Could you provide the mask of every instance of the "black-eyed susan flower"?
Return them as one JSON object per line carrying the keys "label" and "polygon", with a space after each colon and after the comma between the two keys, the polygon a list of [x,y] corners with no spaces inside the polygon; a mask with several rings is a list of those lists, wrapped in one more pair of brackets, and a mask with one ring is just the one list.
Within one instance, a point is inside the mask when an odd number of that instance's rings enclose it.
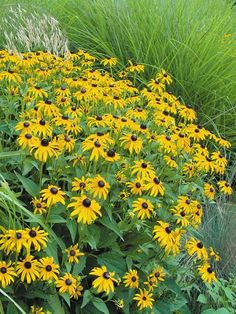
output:
{"label": "black-eyed susan flower", "polygon": [[41,98],[48,98],[48,94],[44,89],[37,85],[33,86],[32,86],[28,88],[27,95],[28,95],[34,99]]}
{"label": "black-eyed susan flower", "polygon": [[76,284],[75,291],[72,295],[73,299],[78,300],[80,296],[81,297],[82,295],[83,287],[80,283],[80,280],[77,278]]}
{"label": "black-eyed susan flower", "polygon": [[147,161],[145,161],[141,159],[140,161],[134,161],[134,165],[131,167],[132,171],[131,170],[131,175],[137,175],[137,176],[142,178],[143,179],[150,177],[156,176],[155,175],[155,171],[153,166],[151,162]]}
{"label": "black-eyed susan flower", "polygon": [[214,200],[216,192],[215,189],[212,184],[206,183],[205,182],[203,189],[204,187],[204,194],[208,199],[213,200]]}
{"label": "black-eyed susan flower", "polygon": [[34,210],[34,214],[41,214],[41,215],[47,212],[47,206],[46,204],[40,196],[40,198],[36,198],[36,197],[30,202],[33,204]]}
{"label": "black-eyed susan flower", "polygon": [[110,186],[110,185],[102,176],[98,175],[94,178],[90,179],[88,179],[88,187],[90,192],[93,196],[94,197],[98,197],[99,199],[104,198],[102,199],[106,200],[109,192]]}
{"label": "black-eyed susan flower", "polygon": [[42,190],[40,193],[42,196],[43,200],[47,203],[47,207],[51,206],[55,204],[60,203],[64,205],[65,205],[65,192],[62,191],[60,187],[53,185],[49,185],[48,188]]}
{"label": "black-eyed susan flower", "polygon": [[7,71],[2,71],[0,75],[0,80],[4,79],[10,83],[13,82],[19,84],[22,80],[20,75],[16,71],[12,69],[8,69]]}
{"label": "black-eyed susan flower", "polygon": [[162,221],[158,221],[158,225],[155,225],[153,230],[154,236],[154,240],[157,240],[160,246],[164,248],[167,255],[171,254],[169,253],[172,252],[175,256],[180,250],[180,238],[182,233],[180,229],[176,228],[178,229],[173,230],[168,223]]}
{"label": "black-eyed susan flower", "polygon": [[127,185],[130,189],[130,191],[132,194],[139,195],[141,196],[142,194],[146,189],[146,187],[144,181],[140,178],[136,178],[136,180],[132,181],[126,183]]}
{"label": "black-eyed susan flower", "polygon": [[32,227],[31,229],[29,228],[25,229],[28,235],[29,236],[27,240],[29,249],[29,251],[32,247],[35,251],[39,251],[43,249],[44,248],[46,248],[48,239],[47,240],[48,233],[43,230],[40,230],[40,227]]}
{"label": "black-eyed susan flower", "polygon": [[57,149],[58,149],[57,145],[58,144],[53,141],[47,140],[49,139],[43,138],[45,139],[34,141],[31,147],[31,152],[35,151],[34,152],[34,157],[40,161],[45,162],[49,159],[48,158],[56,157],[56,158],[58,157],[58,153]]}
{"label": "black-eyed susan flower", "polygon": [[117,64],[118,60],[117,58],[113,57],[107,57],[101,60],[101,64],[105,66],[107,65],[111,67],[115,66]]}
{"label": "black-eyed susan flower", "polygon": [[214,269],[213,269],[212,265],[206,262],[204,263],[198,267],[198,270],[201,277],[204,282],[211,283],[214,281],[218,281],[217,280]]}
{"label": "black-eyed susan flower", "polygon": [[157,282],[154,277],[150,276],[148,276],[147,279],[147,281],[144,281],[144,284],[147,285],[149,292],[152,292],[154,289],[155,288],[157,287]]}
{"label": "black-eyed susan flower", "polygon": [[111,149],[105,149],[104,151],[103,158],[107,161],[113,163],[119,160],[120,159],[120,155],[118,154],[114,148],[109,148]]}
{"label": "black-eyed susan flower", "polygon": [[53,314],[49,311],[43,309],[45,308],[41,307],[32,305],[30,308],[30,314]]}
{"label": "black-eyed susan flower", "polygon": [[178,166],[176,161],[174,157],[172,156],[164,155],[164,156],[163,158],[166,163],[170,168],[174,168],[174,169],[178,167],[176,166]]}
{"label": "black-eyed susan flower", "polygon": [[32,133],[33,125],[31,121],[21,121],[17,123],[16,128],[15,126],[16,131],[21,131],[21,134],[30,133]]}
{"label": "black-eyed susan flower", "polygon": [[79,260],[80,256],[84,256],[84,253],[80,252],[80,250],[78,248],[78,243],[76,244],[72,246],[71,246],[64,251],[67,253],[68,262],[71,263],[79,263]]}
{"label": "black-eyed susan flower", "polygon": [[130,269],[128,272],[127,271],[123,277],[123,282],[125,286],[125,287],[134,288],[138,288],[139,286],[139,277],[137,271],[138,270]]}
{"label": "black-eyed susan flower", "polygon": [[125,70],[132,73],[133,72],[137,72],[137,73],[145,71],[144,70],[144,65],[140,64],[134,63],[130,60],[128,60],[129,65]]}
{"label": "black-eyed susan flower", "polygon": [[156,75],[156,79],[161,81],[164,84],[168,84],[168,85],[172,83],[172,79],[170,75],[163,69],[161,69],[159,73]]}
{"label": "black-eyed susan flower", "polygon": [[220,189],[220,193],[221,192],[226,195],[231,195],[233,193],[233,189],[232,188],[228,182],[224,180],[220,180],[222,181],[218,181],[217,183]]}
{"label": "black-eyed susan flower", "polygon": [[164,195],[165,189],[162,183],[158,177],[156,176],[152,177],[150,177],[146,179],[147,183],[146,184],[146,190],[149,191],[150,195],[155,197],[156,196],[159,194],[162,196]]}
{"label": "black-eyed susan flower", "polygon": [[39,270],[39,278],[44,281],[55,280],[59,279],[58,278],[59,270],[59,265],[55,264],[53,257],[44,257],[39,260],[38,268]]}
{"label": "black-eyed susan flower", "polygon": [[160,266],[156,266],[152,271],[150,274],[150,277],[154,278],[152,279],[154,280],[158,283],[159,282],[163,282],[165,277],[165,273],[164,268]]}
{"label": "black-eyed susan flower", "polygon": [[38,261],[33,258],[35,257],[31,255],[27,255],[22,261],[17,262],[16,271],[17,275],[20,276],[21,281],[23,282],[26,281],[28,285],[29,284],[33,281],[36,281],[38,277],[39,279],[39,274]]}
{"label": "black-eyed susan flower", "polygon": [[5,288],[9,285],[14,282],[14,278],[16,275],[14,268],[11,261],[8,262],[4,261],[0,261],[0,283],[3,288]]}
{"label": "black-eyed susan flower", "polygon": [[139,293],[136,293],[133,299],[137,301],[137,306],[138,306],[140,310],[142,310],[146,308],[148,308],[152,309],[154,300],[153,298],[153,294],[147,290],[145,289],[139,289]]}
{"label": "black-eyed susan flower", "polygon": [[141,219],[145,219],[146,218],[150,219],[151,215],[152,211],[153,213],[154,208],[153,204],[147,199],[142,198],[138,198],[138,199],[134,201],[132,205],[133,205],[133,211],[136,212],[137,212],[137,217]]}
{"label": "black-eyed susan flower", "polygon": [[104,150],[105,146],[102,146],[99,140],[93,141],[89,140],[85,140],[82,144],[83,151],[91,151],[90,160],[93,160],[98,161],[99,156],[101,156],[101,158],[104,154]]}
{"label": "black-eyed susan flower", "polygon": [[76,280],[70,273],[66,273],[66,274],[58,279],[57,279],[56,283],[56,287],[59,288],[59,292],[62,293],[69,293],[70,297],[74,297],[73,296],[75,293],[77,281]]}
{"label": "black-eyed susan flower", "polygon": [[134,151],[137,155],[140,152],[143,146],[143,143],[142,139],[135,134],[128,134],[126,135],[125,135],[120,138],[121,144],[122,145],[124,145],[124,148],[129,150],[129,151],[131,155]]}
{"label": "black-eyed susan flower", "polygon": [[36,146],[34,145],[39,145],[39,139],[32,134],[33,133],[30,133],[26,132],[28,133],[23,132],[18,138],[18,142],[22,149],[26,149],[27,148],[32,149],[32,147]]}
{"label": "black-eyed susan flower", "polygon": [[8,254],[12,252],[16,252],[18,253],[24,248],[28,250],[29,248],[29,244],[28,242],[29,236],[25,230],[5,230],[5,232],[4,233],[0,235],[0,250],[3,250]]}
{"label": "black-eyed susan flower", "polygon": [[88,189],[88,185],[89,181],[87,178],[86,180],[84,176],[80,177],[82,178],[74,178],[74,180],[72,182],[72,191],[80,192],[82,194]]}
{"label": "black-eyed susan flower", "polygon": [[98,293],[103,292],[104,292],[107,294],[111,293],[109,292],[114,292],[114,283],[117,283],[117,279],[115,279],[115,272],[109,272],[106,267],[106,266],[103,265],[101,268],[97,267],[95,267],[90,271],[90,275],[97,276],[97,277],[93,282],[92,284],[95,289],[96,289]]}
{"label": "black-eyed susan flower", "polygon": [[196,256],[197,259],[206,260],[208,259],[208,254],[207,250],[204,246],[202,242],[192,237],[185,243],[185,247],[187,251],[190,256]]}
{"label": "black-eyed susan flower", "polygon": [[49,122],[43,119],[38,119],[40,120],[33,120],[33,133],[38,136],[46,137],[49,136],[49,138],[52,134],[52,128],[49,123]]}
{"label": "black-eyed susan flower", "polygon": [[101,206],[94,200],[92,200],[85,195],[84,195],[80,197],[72,197],[73,202],[68,205],[67,208],[71,208],[71,206],[74,210],[70,213],[71,217],[76,216],[77,216],[77,223],[81,222],[84,224],[90,224],[95,221],[98,217],[98,216],[102,216],[101,211]]}

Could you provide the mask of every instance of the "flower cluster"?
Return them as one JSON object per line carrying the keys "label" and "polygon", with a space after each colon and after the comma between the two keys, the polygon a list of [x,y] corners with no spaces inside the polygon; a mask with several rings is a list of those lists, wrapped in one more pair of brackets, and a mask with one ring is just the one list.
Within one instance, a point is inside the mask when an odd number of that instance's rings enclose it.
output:
{"label": "flower cluster", "polygon": [[[39,51],[16,55],[0,51],[0,86],[3,96],[17,105],[15,132],[17,136],[17,144],[37,170],[37,175],[32,174],[32,178],[38,185],[40,191],[27,205],[40,220],[44,227],[24,222],[21,229],[3,229],[0,238],[0,249],[4,256],[0,262],[0,282],[3,288],[19,282],[36,283],[40,281],[57,289],[62,296],[66,294],[76,301],[82,296],[84,289],[99,293],[103,299],[107,294],[117,307],[132,306],[134,299],[139,309],[152,308],[164,292],[165,278],[175,276],[168,264],[179,255],[190,255],[193,267],[204,282],[210,283],[217,280],[213,265],[220,259],[212,247],[207,248],[202,241],[192,236],[204,218],[205,204],[214,201],[218,192],[227,195],[232,195],[232,187],[223,177],[227,164],[224,152],[231,145],[225,138],[217,136],[197,123],[197,115],[193,108],[184,104],[170,92],[171,76],[163,69],[145,85],[138,88],[133,82],[144,70],[144,66],[130,61],[126,68],[115,72],[114,67],[119,65],[116,58],[106,58],[100,61],[85,51],[80,50],[62,57],[57,57],[47,52]],[[123,289],[130,289],[131,300],[123,300]]]}

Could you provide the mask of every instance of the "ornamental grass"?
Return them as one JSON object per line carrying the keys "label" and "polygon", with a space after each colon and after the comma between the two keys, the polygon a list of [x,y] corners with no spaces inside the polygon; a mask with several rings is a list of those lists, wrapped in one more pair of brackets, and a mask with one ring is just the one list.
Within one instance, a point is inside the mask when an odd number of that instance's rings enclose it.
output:
{"label": "ornamental grass", "polygon": [[6,299],[2,303],[3,309],[14,314],[15,305],[23,313],[137,313],[141,310],[145,313],[171,313],[179,310],[188,313],[188,290],[193,282],[197,285],[203,281],[208,289],[217,283],[216,263],[221,259],[213,247],[205,245],[204,240],[192,236],[202,223],[207,205],[214,203],[218,194],[231,195],[233,191],[224,176],[227,165],[225,150],[231,146],[225,138],[219,137],[198,124],[196,112],[171,92],[172,75],[162,69],[142,88],[136,85],[138,75],[142,76],[144,65],[129,61],[127,67],[122,70],[116,70],[118,60],[114,57],[98,60],[83,49],[61,57],[42,51],[15,54],[4,51],[0,51],[0,72],[1,114],[7,123],[2,129],[2,145],[9,158],[2,169],[2,185],[0,192],[3,209],[8,205],[9,211],[3,211],[0,231],[0,283],[7,296],[15,301],[14,305]]}

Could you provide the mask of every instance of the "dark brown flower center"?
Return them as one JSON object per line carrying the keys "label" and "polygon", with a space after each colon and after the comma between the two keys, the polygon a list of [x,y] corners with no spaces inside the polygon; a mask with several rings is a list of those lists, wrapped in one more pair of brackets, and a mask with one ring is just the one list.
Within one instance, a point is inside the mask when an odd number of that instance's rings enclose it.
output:
{"label": "dark brown flower center", "polygon": [[28,122],[24,122],[23,126],[24,124],[24,127],[29,127],[30,123]]}
{"label": "dark brown flower center", "polygon": [[71,256],[75,256],[76,255],[76,251],[72,249],[72,251],[71,249],[69,253],[70,255]]}
{"label": "dark brown flower center", "polygon": [[35,238],[37,234],[35,230],[30,230],[29,233],[30,237],[34,238],[34,236]]}
{"label": "dark brown flower center", "polygon": [[140,186],[142,185],[138,182],[134,184],[136,185],[135,186],[138,188],[142,187]]}
{"label": "dark brown flower center", "polygon": [[26,269],[30,269],[32,265],[31,262],[28,261],[24,263],[24,265]]}
{"label": "dark brown flower center", "polygon": [[52,187],[50,190],[51,193],[55,195],[56,194],[58,193],[58,189],[56,187]]}
{"label": "dark brown flower center", "polygon": [[171,229],[170,227],[166,227],[165,229],[166,233],[170,234],[172,230]]}
{"label": "dark brown flower center", "polygon": [[49,145],[49,141],[46,139],[42,139],[41,144],[41,145],[46,147],[47,146]]}
{"label": "dark brown flower center", "polygon": [[65,282],[67,286],[70,286],[72,284],[72,280],[68,278],[67,278]]}
{"label": "dark brown flower center", "polygon": [[31,139],[32,137],[32,135],[28,133],[26,134],[25,135],[26,140],[27,139]]}
{"label": "dark brown flower center", "polygon": [[211,266],[207,268],[208,273],[212,273],[214,271],[212,266]]}
{"label": "dark brown flower center", "polygon": [[105,184],[103,180],[99,180],[98,182],[98,186],[101,188],[102,188],[106,185]]}
{"label": "dark brown flower center", "polygon": [[105,279],[109,279],[110,277],[110,276],[109,272],[105,272],[104,271],[103,276]]}
{"label": "dark brown flower center", "polygon": [[145,169],[146,167],[147,169],[147,164],[143,162],[141,165],[141,167]]}
{"label": "dark brown flower center", "polygon": [[107,153],[107,156],[110,157],[114,157],[115,155],[115,150],[113,149],[109,149]]}
{"label": "dark brown flower center", "polygon": [[131,138],[132,141],[137,141],[137,136],[136,135],[132,135]]}
{"label": "dark brown flower center", "polygon": [[21,239],[22,237],[22,233],[18,232],[16,232],[16,237],[17,239]]}
{"label": "dark brown flower center", "polygon": [[143,202],[142,205],[143,209],[147,209],[148,208],[148,204],[145,202]]}
{"label": "dark brown flower center", "polygon": [[47,122],[43,119],[42,118],[39,122],[40,125],[44,126],[46,123]]}
{"label": "dark brown flower center", "polygon": [[91,203],[91,200],[87,198],[83,200],[83,206],[88,207],[90,207]]}
{"label": "dark brown flower center", "polygon": [[94,143],[95,147],[99,148],[100,146],[101,148],[101,145],[97,139]]}
{"label": "dark brown flower center", "polygon": [[202,242],[198,242],[197,245],[198,248],[201,249],[203,248],[203,243]]}
{"label": "dark brown flower center", "polygon": [[48,265],[45,267],[46,271],[50,272],[52,270],[52,266],[50,265]]}
{"label": "dark brown flower center", "polygon": [[134,282],[138,279],[134,276],[132,276],[131,280]]}
{"label": "dark brown flower center", "polygon": [[160,275],[160,272],[155,272],[155,276],[157,279]]}
{"label": "dark brown flower center", "polygon": [[0,270],[1,273],[3,274],[7,273],[7,268],[5,267],[1,267]]}

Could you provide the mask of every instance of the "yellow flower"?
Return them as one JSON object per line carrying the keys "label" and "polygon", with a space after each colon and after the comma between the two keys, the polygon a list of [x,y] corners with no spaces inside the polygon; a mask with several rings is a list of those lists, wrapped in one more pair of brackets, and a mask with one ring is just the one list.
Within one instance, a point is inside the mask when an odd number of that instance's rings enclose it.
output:
{"label": "yellow flower", "polygon": [[46,248],[48,239],[47,238],[48,233],[43,230],[38,229],[41,227],[33,227],[30,229],[28,228],[24,231],[26,231],[29,237],[27,240],[28,244],[29,252],[32,247],[33,247],[34,250],[39,251],[43,248]]}
{"label": "yellow flower", "polygon": [[109,292],[114,292],[114,283],[117,283],[117,280],[113,277],[115,276],[115,272],[109,272],[106,267],[107,266],[102,266],[101,268],[97,267],[95,267],[91,270],[90,275],[93,275],[98,277],[93,281],[92,285],[97,291],[99,293],[104,291],[107,294],[111,293]]}
{"label": "yellow flower", "polygon": [[195,239],[195,238],[192,237],[186,242],[185,247],[189,255],[192,256],[194,255],[197,259],[207,260],[208,259],[208,255],[207,251],[202,242]]}
{"label": "yellow flower", "polygon": [[109,183],[105,181],[105,180],[102,176],[98,175],[96,177],[92,179],[88,179],[88,186],[89,190],[93,195],[93,197],[98,197],[99,199],[104,198],[102,199],[106,200],[109,192],[110,187]]}
{"label": "yellow flower", "polygon": [[205,183],[204,186],[204,194],[208,199],[213,200],[214,200],[215,196],[215,190],[213,186],[214,185],[208,184],[210,183]]}
{"label": "yellow flower", "polygon": [[154,176],[146,179],[147,181],[146,186],[146,190],[149,191],[150,195],[154,197],[156,197],[159,193],[162,197],[164,195],[165,189],[162,183],[158,177]]}
{"label": "yellow flower", "polygon": [[30,202],[33,204],[34,208],[34,214],[43,214],[47,212],[47,206],[46,204],[41,197],[39,198],[35,198]]}
{"label": "yellow flower", "polygon": [[130,188],[131,193],[136,195],[137,194],[141,196],[143,192],[144,190],[145,192],[146,187],[143,180],[141,178],[137,178],[136,180],[132,182],[128,182],[126,183],[129,188]]}
{"label": "yellow flower", "polygon": [[5,250],[3,251],[7,253],[5,254],[9,254],[12,252],[16,252],[18,253],[24,248],[28,250],[29,248],[29,244],[28,242],[29,236],[25,230],[5,230],[5,232],[4,233],[0,235],[0,250]]}
{"label": "yellow flower", "polygon": [[27,95],[33,98],[33,99],[42,98],[46,98],[48,97],[48,93],[40,87],[36,85],[34,86],[32,86],[28,88]]}
{"label": "yellow flower", "polygon": [[132,288],[138,288],[139,284],[139,277],[137,271],[137,270],[130,269],[128,272],[127,271],[123,277],[125,286],[125,287]]}
{"label": "yellow flower", "polygon": [[137,306],[138,306],[140,310],[147,308],[151,308],[152,310],[154,300],[153,298],[153,294],[145,289],[139,289],[139,293],[135,294],[135,295],[133,299],[137,301]]}
{"label": "yellow flower", "polygon": [[220,259],[220,257],[218,253],[211,247],[209,248],[210,250],[210,256],[213,256],[216,262],[217,260],[217,263]]}
{"label": "yellow flower", "polygon": [[33,281],[36,281],[38,277],[39,279],[39,274],[38,261],[33,259],[35,258],[34,257],[30,255],[27,255],[23,260],[17,263],[16,270],[18,276],[20,276],[22,282],[27,281],[27,284],[29,284]]}
{"label": "yellow flower", "polygon": [[138,212],[137,214],[138,218],[143,219],[147,218],[150,219],[151,215],[152,211],[153,213],[154,208],[153,204],[147,199],[142,198],[138,198],[138,200],[134,201],[133,204],[133,210],[134,212]]}
{"label": "yellow flower", "polygon": [[14,282],[14,276],[16,276],[16,274],[14,270],[14,268],[11,261],[8,262],[4,261],[0,261],[0,284],[1,284],[3,288],[5,288],[9,285]]}
{"label": "yellow flower", "polygon": [[165,275],[165,273],[163,267],[159,266],[156,266],[152,271],[150,275],[151,278],[152,276],[153,280],[154,280],[158,283],[160,281],[164,281]]}
{"label": "yellow flower", "polygon": [[39,160],[43,162],[45,162],[49,159],[47,158],[56,157],[57,159],[58,155],[57,148],[55,145],[55,142],[49,140],[45,138],[40,141],[35,142],[33,143],[31,149],[31,153],[34,149],[34,157]]}
{"label": "yellow flower", "polygon": [[207,263],[205,263],[198,267],[199,274],[200,274],[203,281],[205,282],[212,283],[213,281],[217,281],[213,267],[210,265],[212,264],[210,264],[206,262]]}
{"label": "yellow flower", "polygon": [[129,151],[131,155],[134,151],[137,155],[140,152],[143,146],[143,143],[141,138],[139,138],[134,134],[129,134],[125,135],[120,138],[121,144],[122,145],[124,145],[124,148],[129,150]]}
{"label": "yellow flower", "polygon": [[65,205],[65,201],[64,196],[65,196],[65,192],[61,191],[61,188],[57,186],[53,185],[49,185],[48,188],[42,190],[40,193],[41,194],[44,201],[46,201],[48,207],[58,203]]}
{"label": "yellow flower", "polygon": [[87,190],[89,181],[87,178],[86,180],[84,176],[80,177],[82,178],[74,178],[74,180],[72,182],[72,191],[81,192],[82,195],[86,190]]}
{"label": "yellow flower", "polygon": [[102,216],[101,211],[101,207],[95,200],[91,200],[85,195],[84,195],[80,197],[72,197],[72,200],[75,200],[66,207],[69,208],[71,207],[75,209],[71,212],[71,217],[76,216],[78,216],[77,221],[78,223],[82,221],[83,224],[90,224],[94,222],[98,217],[98,216]]}
{"label": "yellow flower", "polygon": [[172,229],[168,223],[162,221],[158,221],[158,225],[155,225],[153,230],[154,236],[153,238],[158,241],[159,245],[164,248],[167,255],[171,254],[169,253],[172,252],[175,256],[181,250],[179,249],[180,243],[181,231],[180,229],[172,230]]}
{"label": "yellow flower", "polygon": [[132,175],[136,174],[136,175],[141,177],[143,179],[150,177],[155,176],[155,171],[153,165],[148,161],[141,160],[139,161],[134,161],[134,165],[130,168],[132,169],[131,174]]}
{"label": "yellow flower", "polygon": [[55,264],[54,261],[53,257],[44,257],[39,260],[39,266],[38,264],[39,270],[39,278],[44,281],[48,281],[53,279],[56,280],[58,279],[59,269],[59,265]]}
{"label": "yellow flower", "polygon": [[130,60],[128,60],[129,65],[125,70],[129,72],[135,72],[139,73],[140,72],[144,72],[144,65],[139,64],[135,63],[134,63]]}
{"label": "yellow flower", "polygon": [[79,263],[79,260],[80,256],[84,256],[84,253],[80,252],[80,250],[78,248],[78,243],[76,244],[72,246],[71,246],[64,251],[67,253],[69,263]]}
{"label": "yellow flower", "polygon": [[111,67],[115,66],[117,64],[118,60],[117,58],[113,57],[107,57],[101,60],[101,64],[105,66],[108,65]]}
{"label": "yellow flower", "polygon": [[62,293],[66,293],[67,291],[70,295],[70,297],[73,297],[74,295],[75,294],[77,281],[76,280],[70,273],[66,273],[64,276],[60,277],[59,278],[56,282],[56,287],[59,288],[59,292]]}
{"label": "yellow flower", "polygon": [[231,195],[233,193],[233,189],[231,187],[229,183],[224,180],[220,181],[217,182],[219,183],[217,183],[220,189],[220,193],[221,192],[227,195]]}
{"label": "yellow flower", "polygon": [[90,156],[90,160],[93,160],[98,161],[99,156],[103,156],[104,154],[104,150],[105,146],[102,146],[100,142],[97,140],[93,142],[94,141],[89,140],[85,140],[82,144],[83,151],[91,150],[92,151]]}

